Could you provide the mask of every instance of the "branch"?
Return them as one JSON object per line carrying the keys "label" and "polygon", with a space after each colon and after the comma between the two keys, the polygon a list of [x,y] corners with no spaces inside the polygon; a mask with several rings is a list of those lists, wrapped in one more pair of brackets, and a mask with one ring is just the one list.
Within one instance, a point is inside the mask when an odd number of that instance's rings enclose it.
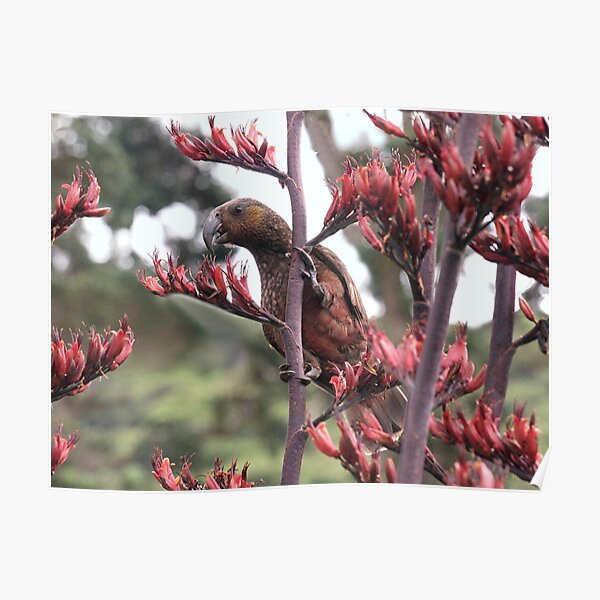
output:
{"label": "branch", "polygon": [[345,156],[337,147],[333,138],[331,127],[331,119],[327,111],[323,111],[317,115],[314,110],[306,114],[305,125],[311,144],[324,171],[326,179],[334,182],[339,176],[340,168],[344,160]]}
{"label": "branch", "polygon": [[429,416],[433,407],[435,387],[439,372],[441,355],[447,334],[450,311],[459,276],[463,255],[462,251],[449,246],[446,250],[442,260],[440,277],[436,290],[435,300],[431,308],[427,325],[425,341],[415,382],[415,387],[408,404],[403,445],[403,451],[400,455],[398,479],[402,483],[421,483],[428,429]]}
{"label": "branch", "polygon": [[305,386],[302,380],[304,373],[304,364],[302,342],[302,300],[304,281],[301,273],[303,263],[298,248],[305,246],[307,233],[305,201],[302,187],[300,151],[301,134],[304,117],[302,112],[288,111],[287,116],[287,150],[288,176],[284,181],[290,196],[292,212],[292,253],[287,291],[285,321],[289,329],[282,329],[286,361],[294,375],[289,379],[288,386],[289,403],[287,436],[283,462],[281,485],[293,485],[299,483],[303,453],[307,435],[303,428],[306,418]]}
{"label": "branch", "polygon": [[236,167],[276,177],[283,187],[287,175],[278,169],[275,160],[275,148],[269,145],[266,139],[256,128],[256,120],[252,121],[248,127],[239,126],[234,131],[232,127],[230,134],[233,144],[228,139],[222,128],[215,128],[215,116],[209,116],[208,120],[212,135],[202,140],[189,133],[182,133],[180,123],[171,120],[171,126],[167,129],[179,151],[192,160],[226,164]]}
{"label": "branch", "polygon": [[423,218],[428,217],[431,224],[431,229],[433,237],[431,246],[427,251],[422,261],[420,272],[423,284],[424,293],[426,301],[430,303],[432,299],[434,286],[437,249],[437,237],[439,208],[440,202],[435,193],[435,191],[429,177],[426,177],[424,181],[422,210],[421,213]]}
{"label": "branch", "polygon": [[[422,479],[430,416],[434,401],[435,387],[439,371],[441,355],[447,335],[450,312],[458,280],[464,252],[464,248],[458,248],[449,243],[442,259],[439,282],[437,286],[427,325],[425,341],[413,392],[408,403],[403,445],[398,467],[398,482],[403,483],[421,483]],[[471,165],[482,121],[482,115],[466,114],[460,119],[457,132],[458,150],[462,157],[468,154],[469,160],[463,160],[465,166]]]}
{"label": "branch", "polygon": [[488,363],[488,372],[484,389],[484,397],[492,409],[494,418],[501,416],[509,381],[509,374],[514,352],[508,352],[513,342],[516,269],[512,266],[499,264],[497,268],[495,288],[495,300]]}

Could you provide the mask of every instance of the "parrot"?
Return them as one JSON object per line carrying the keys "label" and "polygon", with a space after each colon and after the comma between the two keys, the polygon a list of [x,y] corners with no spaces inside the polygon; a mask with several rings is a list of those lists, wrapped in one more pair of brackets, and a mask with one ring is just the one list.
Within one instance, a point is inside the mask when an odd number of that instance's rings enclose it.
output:
{"label": "parrot", "polygon": [[[318,243],[308,252],[300,251],[308,269],[304,272],[306,280],[303,290],[302,319],[302,341],[306,373],[297,375],[331,395],[335,394],[330,378],[344,368],[345,363],[355,364],[361,361],[365,352],[369,352],[368,333],[368,318],[359,291],[342,260],[333,251]],[[217,245],[236,246],[248,249],[256,263],[261,282],[261,306],[280,320],[285,320],[286,297],[292,250],[292,232],[288,224],[278,213],[259,201],[251,198],[236,198],[214,208],[203,223],[202,233],[204,244],[213,253]],[[360,420],[365,406],[372,411],[386,433],[401,434],[406,408],[406,398],[400,387],[392,387],[345,411],[346,418],[353,426]],[[280,330],[272,324],[262,324],[263,332],[267,341],[281,356],[285,356],[283,339]],[[286,365],[281,365],[280,376],[285,380],[292,375]]]}

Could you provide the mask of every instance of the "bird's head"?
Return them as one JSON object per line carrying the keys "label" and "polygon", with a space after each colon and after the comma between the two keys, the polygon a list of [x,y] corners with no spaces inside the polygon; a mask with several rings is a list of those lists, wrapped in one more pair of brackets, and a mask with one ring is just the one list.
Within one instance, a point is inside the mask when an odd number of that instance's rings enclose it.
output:
{"label": "bird's head", "polygon": [[209,250],[213,252],[217,244],[229,244],[243,247],[253,252],[266,251],[277,252],[289,252],[291,248],[291,230],[283,218],[270,208],[258,201],[250,198],[241,198],[232,200],[213,209],[207,218],[203,226],[202,233],[205,244]]}

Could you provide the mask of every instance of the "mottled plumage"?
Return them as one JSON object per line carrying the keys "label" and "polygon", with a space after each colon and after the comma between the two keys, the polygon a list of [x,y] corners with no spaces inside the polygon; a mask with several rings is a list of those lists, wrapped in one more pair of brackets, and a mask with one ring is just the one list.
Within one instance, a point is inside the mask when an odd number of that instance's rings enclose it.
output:
{"label": "mottled plumage", "polygon": [[[312,249],[311,256],[316,268],[318,282],[326,293],[321,298],[310,284],[305,284],[303,294],[302,338],[305,362],[322,372],[313,381],[332,394],[329,378],[335,373],[334,364],[343,369],[345,361],[356,364],[368,347],[366,333],[368,320],[360,295],[343,262],[328,248],[318,245]],[[261,304],[280,319],[284,321],[290,258],[292,249],[291,230],[282,217],[258,201],[245,198],[230,201],[213,210],[204,227],[204,238],[209,249],[214,243],[238,245],[247,248],[255,259],[261,277]],[[386,430],[397,429],[402,421],[405,399],[399,390],[389,392],[369,403],[374,412]],[[267,342],[283,356],[284,346],[280,331],[269,325],[262,325]],[[360,414],[357,409],[348,416],[351,420]]]}

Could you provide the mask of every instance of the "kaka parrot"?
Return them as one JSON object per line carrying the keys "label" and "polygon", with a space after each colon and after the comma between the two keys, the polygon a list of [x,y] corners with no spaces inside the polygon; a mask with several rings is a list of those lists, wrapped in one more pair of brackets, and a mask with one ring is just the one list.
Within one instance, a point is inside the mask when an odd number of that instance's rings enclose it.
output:
{"label": "kaka parrot", "polygon": [[[303,292],[302,335],[306,376],[329,394],[335,394],[329,378],[337,372],[334,365],[343,370],[346,361],[352,364],[359,363],[364,352],[369,349],[367,336],[368,320],[359,292],[344,264],[336,254],[322,245],[315,245],[310,254],[314,268],[312,272],[312,285],[305,284]],[[203,226],[203,238],[208,250],[213,251],[216,244],[236,245],[248,249],[256,262],[261,278],[261,305],[279,319],[284,321],[288,280],[292,248],[292,232],[285,220],[269,207],[254,199],[242,198],[232,200],[212,210]],[[360,419],[364,404],[369,407],[387,433],[401,432],[407,399],[399,388],[391,388],[346,411],[347,418],[352,423]],[[272,325],[263,324],[263,332],[269,344],[284,357],[284,344],[280,331]]]}

